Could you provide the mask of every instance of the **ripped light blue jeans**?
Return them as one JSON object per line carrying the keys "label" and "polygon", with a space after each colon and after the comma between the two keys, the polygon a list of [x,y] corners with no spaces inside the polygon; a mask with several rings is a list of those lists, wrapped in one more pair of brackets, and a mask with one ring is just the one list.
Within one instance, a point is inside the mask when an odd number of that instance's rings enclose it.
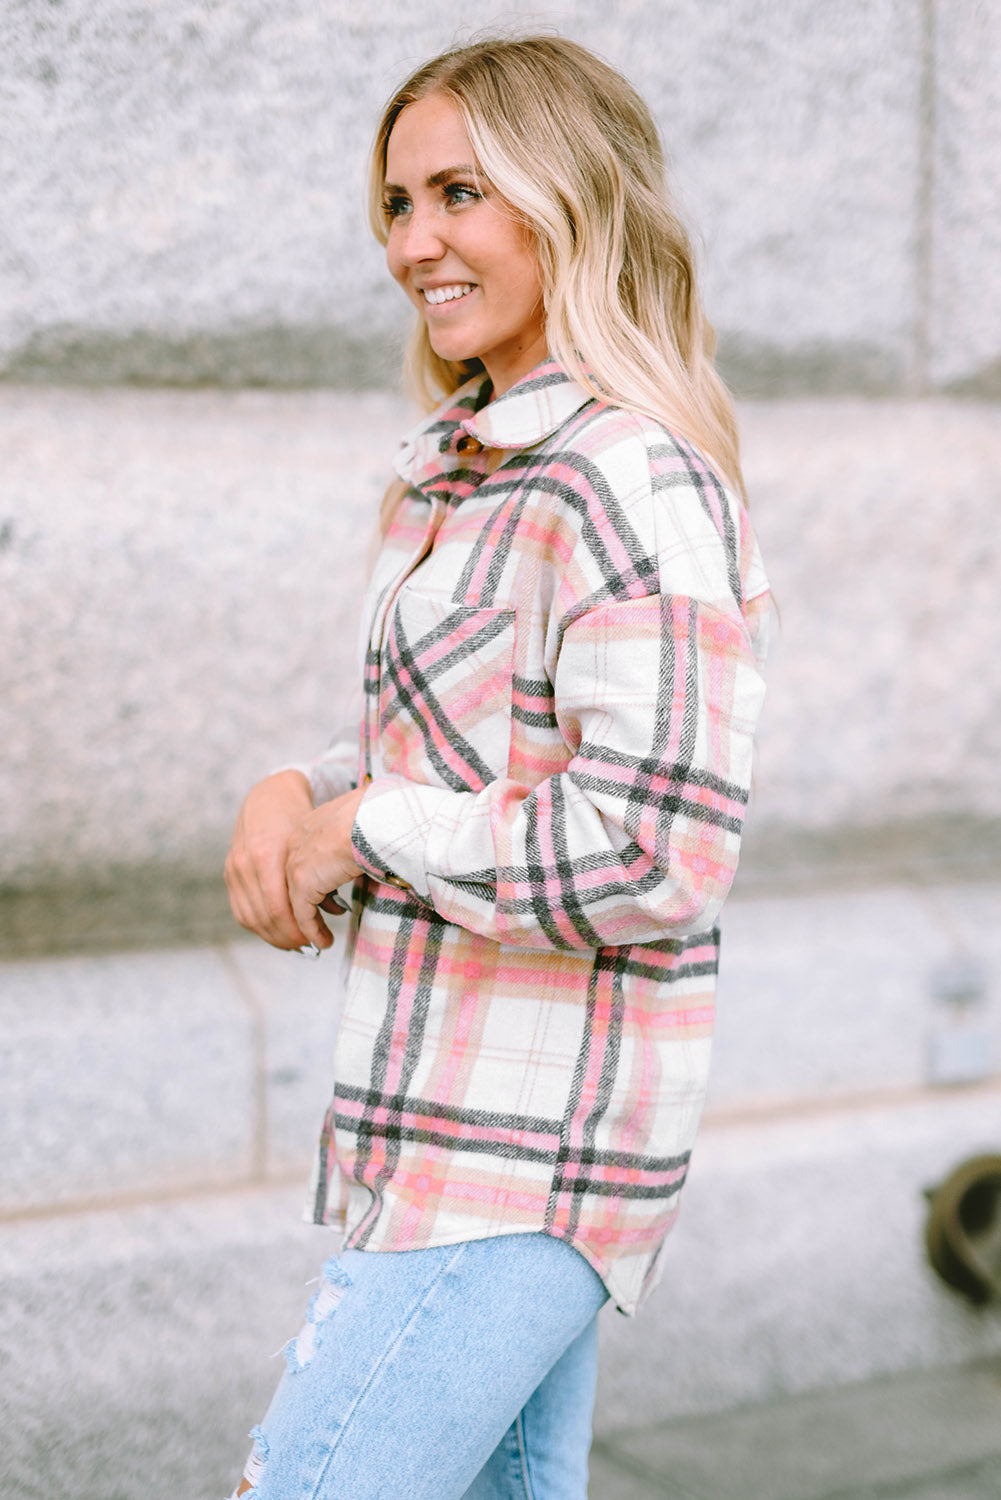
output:
{"label": "ripped light blue jeans", "polygon": [[302,1329],[286,1350],[286,1370],[255,1440],[243,1479],[246,1500],[585,1500],[597,1353],[597,1312],[608,1297],[600,1278],[575,1249],[545,1234],[518,1234],[405,1253],[348,1251],[327,1261]]}

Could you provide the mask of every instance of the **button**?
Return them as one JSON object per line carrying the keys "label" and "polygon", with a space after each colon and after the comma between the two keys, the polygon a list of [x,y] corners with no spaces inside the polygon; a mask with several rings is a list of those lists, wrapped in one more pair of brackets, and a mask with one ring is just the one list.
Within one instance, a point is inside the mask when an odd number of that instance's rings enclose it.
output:
{"label": "button", "polygon": [[467,433],[462,436],[457,442],[456,447],[458,454],[464,457],[476,455],[481,452],[483,448],[483,444],[473,436]]}

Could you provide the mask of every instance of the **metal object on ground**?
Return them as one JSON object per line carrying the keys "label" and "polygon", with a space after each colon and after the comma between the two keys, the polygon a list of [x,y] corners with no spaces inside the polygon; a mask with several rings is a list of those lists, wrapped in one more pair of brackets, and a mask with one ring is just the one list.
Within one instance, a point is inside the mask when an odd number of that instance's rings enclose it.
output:
{"label": "metal object on ground", "polygon": [[968,1160],[955,1169],[938,1187],[928,1191],[929,1210],[925,1233],[928,1255],[933,1267],[941,1278],[976,1304],[983,1304],[993,1297],[1001,1300],[1001,1155],[986,1154]]}

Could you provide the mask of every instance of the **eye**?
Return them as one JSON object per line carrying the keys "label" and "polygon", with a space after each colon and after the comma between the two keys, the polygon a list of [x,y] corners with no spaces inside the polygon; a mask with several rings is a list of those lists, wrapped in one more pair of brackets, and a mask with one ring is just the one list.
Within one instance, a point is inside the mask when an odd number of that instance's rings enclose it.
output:
{"label": "eye", "polygon": [[469,185],[458,182],[454,182],[447,185],[444,189],[445,198],[449,206],[460,206],[468,202],[480,200],[482,196],[478,191]]}
{"label": "eye", "polygon": [[385,196],[382,202],[382,211],[385,218],[389,221],[394,220],[410,210],[410,200],[402,195],[398,194]]}

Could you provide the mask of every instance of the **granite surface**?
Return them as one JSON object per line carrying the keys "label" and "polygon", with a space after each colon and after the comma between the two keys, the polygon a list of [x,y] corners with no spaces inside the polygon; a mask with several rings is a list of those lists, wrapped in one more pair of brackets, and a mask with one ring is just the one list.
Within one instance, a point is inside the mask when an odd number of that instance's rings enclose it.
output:
{"label": "granite surface", "polygon": [[[357,610],[377,504],[410,409],[396,397],[322,392],[203,392],[21,388],[0,391],[0,636],[11,645],[0,657],[0,886],[26,892],[141,879],[144,912],[153,917],[149,871],[216,878],[240,800],[252,781],[276,766],[317,753],[355,710]],[[963,829],[1001,816],[1001,658],[995,648],[994,604],[1001,579],[1001,418],[995,405],[958,401],[817,400],[747,403],[741,412],[752,513],[780,608],[756,765],[751,834],[787,830],[839,835],[850,859],[852,828],[879,840],[888,824]]]}
{"label": "granite surface", "polygon": [[[328,1096],[339,981],[335,954],[313,963],[240,938],[227,945],[0,964],[0,1029],[7,1129],[0,1154],[0,1357],[10,1420],[0,1464],[0,1488],[22,1500],[66,1493],[78,1500],[224,1494],[242,1464],[248,1428],[260,1415],[278,1371],[272,1355],[297,1328],[306,1287],[336,1239],[301,1222],[308,1159]],[[998,1308],[975,1309],[933,1277],[923,1249],[926,1194],[967,1156],[1001,1149],[1001,1088],[998,1062],[1001,885],[996,882],[735,897],[724,936],[714,1080],[678,1224],[664,1250],[664,1279],[635,1320],[603,1313],[596,1482],[620,1485],[594,1495],[617,1500],[664,1480],[670,1453],[694,1454],[678,1419],[833,1390],[855,1382],[1001,1354]],[[990,1076],[964,1086],[936,1087],[925,1075],[928,1029],[941,1022],[942,976],[961,973],[973,954],[981,969],[984,1014],[996,1054]]]}
{"label": "granite surface", "polygon": [[936,76],[934,150],[932,161],[934,210],[928,270],[930,299],[929,339],[930,379],[935,387],[999,398],[1001,394],[1001,274],[1001,151],[1001,9],[985,0],[961,5],[935,5]]}
{"label": "granite surface", "polygon": [[[812,1130],[795,1120],[740,1133],[708,1125],[662,1285],[636,1320],[605,1312],[596,1426],[602,1458],[595,1476],[622,1475],[618,1454],[642,1455],[647,1475],[664,1475],[672,1454],[711,1478],[710,1455],[697,1438],[714,1430],[706,1414],[766,1403],[759,1427],[745,1418],[715,1455],[726,1473],[726,1456],[769,1430],[768,1405],[812,1399],[814,1414],[831,1409],[810,1395],[901,1371],[915,1372],[1001,1355],[1001,1322],[995,1309],[976,1314],[933,1280],[921,1257],[922,1185],[946,1160],[982,1139],[985,1103],[998,1112],[994,1099],[946,1100],[892,1120],[885,1112],[832,1115]],[[219,1496],[231,1489],[280,1369],[278,1352],[299,1327],[310,1280],[335,1245],[331,1233],[298,1223],[299,1189],[262,1187],[146,1205],[7,1223],[0,1244],[0,1356],[9,1372],[5,1399],[10,1421],[0,1463],[0,1481],[16,1500],[49,1500],[53,1493],[86,1500]],[[699,1500],[731,1500],[729,1491],[694,1489]],[[856,1476],[876,1437],[861,1434]],[[871,1477],[885,1476],[891,1455],[885,1451]],[[593,1500],[617,1500],[619,1490],[593,1490]],[[791,1469],[788,1459],[772,1471],[776,1482]],[[966,1406],[968,1423],[981,1408]]]}
{"label": "granite surface", "polygon": [[623,1432],[597,1445],[591,1462],[591,1496],[593,1500],[727,1500],[741,1494],[757,1500],[995,1500],[1001,1475],[1001,1368],[996,1360],[957,1368],[937,1369],[764,1404],[721,1415],[665,1423],[645,1430]]}
{"label": "granite surface", "polygon": [[612,7],[597,0],[543,0],[531,6],[499,2],[471,19],[442,0],[416,7],[399,0],[366,9],[337,0],[150,6],[131,0],[21,0],[0,14],[0,88],[10,145],[0,166],[5,242],[0,258],[0,370],[17,379],[363,387],[393,380],[406,310],[364,222],[365,156],[379,110],[393,87],[422,59],[483,29],[558,29],[607,55],[649,99],[669,147],[678,198],[704,244],[707,300],[730,374],[744,393],[898,391],[958,386],[996,396],[1001,342],[997,240],[999,20],[990,5],[876,0],[766,0],[634,0]]}

